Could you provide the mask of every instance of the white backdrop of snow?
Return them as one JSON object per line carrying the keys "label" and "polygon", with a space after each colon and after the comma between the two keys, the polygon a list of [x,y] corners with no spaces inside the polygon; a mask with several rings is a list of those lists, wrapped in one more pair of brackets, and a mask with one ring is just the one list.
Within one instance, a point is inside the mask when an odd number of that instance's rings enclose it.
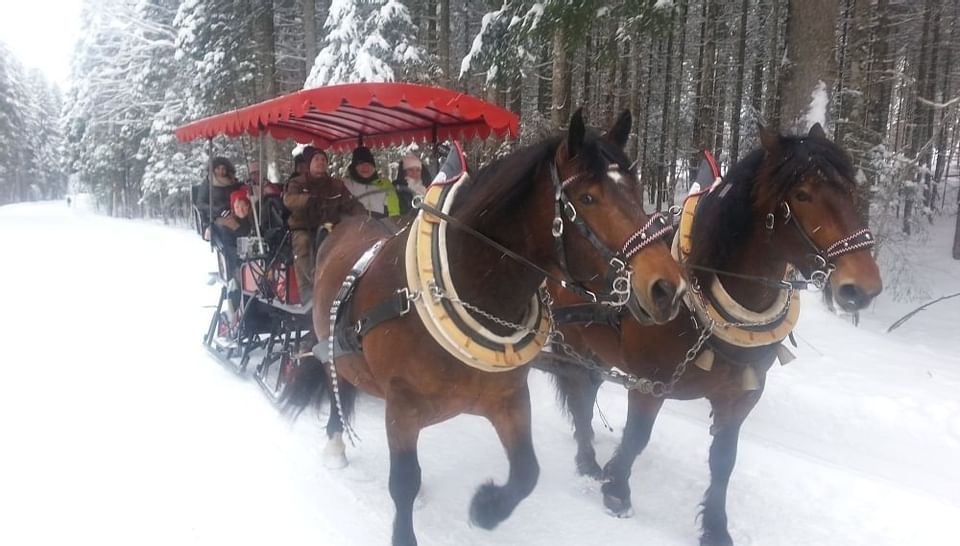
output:
{"label": "white backdrop of snow", "polygon": [[[219,367],[199,346],[217,291],[202,282],[214,263],[207,246],[187,230],[99,217],[57,202],[0,207],[0,231],[20,266],[0,268],[0,283],[8,287],[0,320],[6,352],[0,411],[0,544],[211,544],[256,545],[310,541],[321,544],[388,544],[393,508],[386,489],[388,464],[381,402],[362,397],[355,425],[363,441],[349,452],[351,466],[339,473],[322,468],[323,421],[306,416],[292,427],[279,418],[254,385]],[[890,335],[882,330],[910,306],[881,297],[856,328],[823,310],[811,294],[801,316],[799,360],[771,372],[765,396],[745,426],[729,497],[731,532],[738,545],[953,545],[960,512],[960,359],[955,338],[960,317],[955,303],[933,307]],[[493,533],[469,526],[466,507],[476,486],[489,478],[503,482],[508,468],[495,433],[485,420],[464,416],[425,430],[419,444],[425,491],[414,515],[422,545],[527,545],[631,544],[686,545],[696,543],[698,503],[707,484],[708,406],[701,402],[667,402],[648,448],[635,465],[632,481],[636,517],[620,521],[603,514],[598,483],[575,476],[570,424],[558,413],[550,380],[538,372],[531,375],[535,443],[542,470],[537,490]],[[944,218],[933,228],[920,273],[937,294],[960,290],[960,263],[948,258],[953,218]],[[598,429],[597,448],[602,462],[612,454],[625,419],[625,395],[619,387],[603,386],[599,405],[617,433]]]}

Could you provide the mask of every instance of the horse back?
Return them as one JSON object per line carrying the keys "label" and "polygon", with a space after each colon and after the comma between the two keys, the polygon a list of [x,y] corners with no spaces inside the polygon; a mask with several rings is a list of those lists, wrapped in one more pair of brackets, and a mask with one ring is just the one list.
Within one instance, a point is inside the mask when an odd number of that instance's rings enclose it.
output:
{"label": "horse back", "polygon": [[366,215],[348,217],[341,221],[324,240],[317,251],[315,266],[313,319],[315,330],[323,338],[330,328],[329,315],[331,307],[346,277],[363,253],[379,241],[385,240],[396,234],[392,227]]}

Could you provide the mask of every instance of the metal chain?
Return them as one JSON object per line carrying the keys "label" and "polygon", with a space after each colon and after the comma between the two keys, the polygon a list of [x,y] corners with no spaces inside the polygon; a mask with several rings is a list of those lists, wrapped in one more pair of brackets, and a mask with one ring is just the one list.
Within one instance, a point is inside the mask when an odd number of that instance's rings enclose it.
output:
{"label": "metal chain", "polygon": [[637,390],[644,394],[648,394],[657,397],[663,397],[673,392],[676,385],[685,373],[689,364],[694,361],[705,343],[713,334],[715,323],[710,320],[701,330],[698,339],[686,352],[683,360],[676,366],[669,381],[665,382],[641,377],[631,373],[601,366],[597,362],[578,353],[570,344],[565,341],[563,333],[556,327],[552,311],[553,301],[548,292],[542,298],[546,304],[550,328],[550,335],[549,340],[552,346],[560,349],[568,358],[563,359],[597,373],[605,380],[619,384],[629,390]]}
{"label": "metal chain", "polygon": [[[330,377],[336,408],[338,412],[342,427],[352,445],[356,446],[359,438],[347,421],[344,414],[340,393],[338,375],[335,360],[335,331],[337,318],[340,306],[343,303],[338,299],[333,302],[330,313],[330,330],[328,340],[328,350],[330,357]],[[358,280],[351,273],[344,281],[343,286],[347,287]]]}
{"label": "metal chain", "polygon": [[[784,304],[777,314],[765,320],[754,322],[723,322],[710,319],[711,323],[711,327],[718,326],[725,328],[754,327],[759,327],[768,325],[778,321],[789,311],[795,290],[792,285],[787,289],[787,294]],[[701,302],[703,309],[710,307],[704,297],[698,280],[694,277],[691,284],[691,288]]]}
{"label": "metal chain", "polygon": [[453,303],[458,304],[471,311],[501,326],[515,330],[517,332],[528,333],[535,332],[536,328],[531,328],[505,320],[481,309],[470,303],[455,297],[451,296],[445,291],[430,280],[429,287],[432,296],[436,299],[443,299]]}

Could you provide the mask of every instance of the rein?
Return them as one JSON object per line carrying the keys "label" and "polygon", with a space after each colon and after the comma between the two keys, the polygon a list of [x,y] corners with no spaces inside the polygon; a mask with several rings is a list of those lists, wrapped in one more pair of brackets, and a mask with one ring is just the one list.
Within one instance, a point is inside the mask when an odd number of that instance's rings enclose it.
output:
{"label": "rein", "polygon": [[[658,213],[652,216],[644,226],[629,236],[619,252],[612,252],[590,226],[577,213],[576,209],[567,196],[565,190],[567,186],[584,175],[580,172],[560,182],[555,162],[551,162],[551,175],[555,189],[555,214],[552,231],[556,248],[564,278],[558,277],[523,256],[499,243],[458,219],[420,200],[415,201],[414,206],[447,222],[452,226],[474,237],[483,243],[501,252],[518,263],[533,270],[578,295],[588,302],[620,307],[628,303],[631,292],[630,280],[632,272],[628,265],[629,260],[643,249],[672,232],[672,227],[662,215]],[[563,237],[564,217],[572,222],[607,262],[609,267],[605,276],[611,291],[605,294],[590,290],[569,274]]]}

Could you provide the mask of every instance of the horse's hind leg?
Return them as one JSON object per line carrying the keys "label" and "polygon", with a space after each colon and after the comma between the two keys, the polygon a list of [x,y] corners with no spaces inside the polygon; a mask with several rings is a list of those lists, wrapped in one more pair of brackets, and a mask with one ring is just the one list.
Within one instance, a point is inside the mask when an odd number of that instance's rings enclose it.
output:
{"label": "horse's hind leg", "polygon": [[470,509],[470,518],[473,523],[485,529],[492,529],[509,516],[518,504],[531,493],[537,482],[539,474],[539,467],[532,444],[530,399],[528,388],[524,386],[508,399],[500,401],[487,414],[507,452],[510,468],[507,484],[498,487],[491,481],[480,486],[472,499]]}
{"label": "horse's hind leg", "polygon": [[727,397],[710,398],[713,411],[712,440],[709,453],[709,464],[712,480],[703,500],[701,546],[732,546],[733,542],[728,530],[726,507],[726,496],[729,482],[736,460],[739,434],[742,423],[759,399],[761,390],[745,392],[740,398],[731,399]]}
{"label": "horse's hind leg", "polygon": [[[344,424],[350,421],[353,411],[357,390],[353,385],[339,377],[337,383],[340,403],[338,408],[337,397],[331,392],[329,398],[330,409],[326,430],[328,441],[323,453],[324,464],[327,468],[338,469],[346,467],[348,463],[345,453],[345,445],[343,441]],[[344,409],[341,416],[340,408]]]}
{"label": "horse's hind leg", "polygon": [[418,459],[417,448],[420,426],[417,416],[419,412],[402,401],[388,399],[386,405],[386,427],[390,454],[389,491],[395,505],[395,513],[392,542],[393,546],[415,546],[417,542],[413,527],[413,511],[414,501],[421,486],[421,470]]}
{"label": "horse's hind leg", "polygon": [[635,459],[646,446],[649,440],[654,422],[663,403],[663,399],[642,394],[636,391],[629,391],[627,420],[621,442],[612,459],[604,466],[602,491],[604,505],[611,514],[617,517],[632,517],[632,505],[630,494],[629,480]]}
{"label": "horse's hind leg", "polygon": [[574,427],[574,435],[577,445],[577,451],[575,461],[578,473],[587,476],[597,479],[601,478],[601,469],[596,459],[596,455],[593,444],[594,436],[593,421],[593,409],[596,402],[598,390],[602,381],[598,375],[588,370],[571,365],[558,364],[558,370],[555,374],[555,379],[560,397],[571,417]]}

